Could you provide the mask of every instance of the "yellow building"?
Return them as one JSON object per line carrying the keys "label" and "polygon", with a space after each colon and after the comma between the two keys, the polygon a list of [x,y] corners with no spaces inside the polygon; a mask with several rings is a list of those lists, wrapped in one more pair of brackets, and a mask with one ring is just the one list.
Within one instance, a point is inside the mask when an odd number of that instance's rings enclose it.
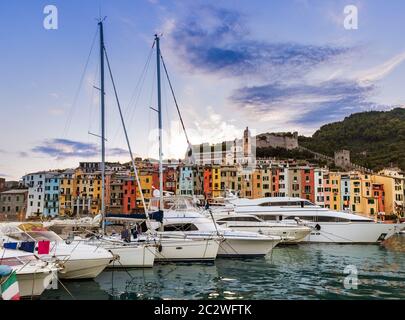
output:
{"label": "yellow building", "polygon": [[374,218],[376,218],[376,214],[378,213],[378,202],[374,195],[372,188],[372,177],[370,174],[352,173],[350,176],[350,209],[354,212],[367,216]]}
{"label": "yellow building", "polygon": [[384,187],[384,210],[386,214],[391,215],[396,214],[394,215],[403,216],[404,214],[404,191],[403,187],[404,181],[404,176],[394,169],[385,169],[381,171],[376,175],[373,175],[373,181],[382,184]]}
{"label": "yellow building", "polygon": [[[153,196],[153,187],[152,189],[153,183],[153,176],[151,173],[145,172],[141,172],[139,175],[140,184],[141,186],[146,205],[148,204],[150,200]],[[141,195],[139,191],[139,188],[136,188],[136,206],[141,208],[143,205]]]}
{"label": "yellow building", "polygon": [[222,192],[221,187],[221,168],[218,164],[218,166],[213,166],[212,169],[212,194],[213,198],[220,197]]}
{"label": "yellow building", "polygon": [[225,192],[228,191],[235,191],[237,190],[238,182],[237,173],[238,171],[236,166],[225,165],[227,166],[221,166],[221,185],[222,195],[225,196]]}
{"label": "yellow building", "polygon": [[272,172],[271,168],[266,167],[261,169],[262,185],[262,196],[265,197],[271,197],[272,187]]}
{"label": "yellow building", "polygon": [[255,169],[252,173],[251,178],[252,176],[252,198],[255,199],[263,197],[263,192],[262,185],[263,187],[262,180],[262,174],[261,169]]}
{"label": "yellow building", "polygon": [[332,172],[329,175],[330,191],[329,195],[330,205],[330,209],[337,211],[338,211],[342,210],[341,205],[341,178],[340,173],[336,173]]}
{"label": "yellow building", "polygon": [[[75,196],[73,200],[74,212],[80,214],[89,214],[96,215],[100,213],[101,207],[102,181],[101,177],[101,173],[97,172],[85,173],[80,170],[76,170],[76,189]],[[109,179],[107,174],[106,176],[106,191],[109,185]],[[109,202],[108,195],[107,191],[105,201],[106,205]]]}
{"label": "yellow building", "polygon": [[59,204],[59,215],[63,216],[66,215],[73,215],[74,200],[76,197],[76,188],[77,182],[76,177],[75,170],[67,170],[61,174],[60,179],[60,187]]}

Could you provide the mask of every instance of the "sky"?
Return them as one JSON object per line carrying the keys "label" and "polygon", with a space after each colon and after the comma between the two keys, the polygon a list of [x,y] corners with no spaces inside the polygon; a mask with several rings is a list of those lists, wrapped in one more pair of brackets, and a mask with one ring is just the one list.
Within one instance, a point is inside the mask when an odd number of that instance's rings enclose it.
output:
{"label": "sky", "polygon": [[[161,35],[161,49],[191,143],[218,142],[241,137],[247,125],[252,133],[296,131],[303,135],[311,135],[322,125],[341,120],[353,113],[372,110],[387,110],[405,105],[405,43],[403,39],[405,3],[401,0],[382,1],[344,0],[328,1],[316,0],[224,1],[136,0],[0,0],[0,177],[16,181],[26,173],[51,169],[76,167],[79,161],[98,161],[100,157],[100,138],[99,65],[99,39],[97,19],[104,17],[105,46],[109,57],[133,151],[137,156],[158,158],[157,114],[152,108],[157,108],[156,55],[152,46],[155,33]],[[187,144],[165,76],[162,72],[162,103],[164,158],[184,158]],[[106,69],[106,141],[108,161],[128,161],[129,157],[110,80]],[[51,30],[44,28],[44,9],[48,4],[57,7],[58,27]],[[355,5],[358,11],[358,29],[347,30],[344,25],[346,5]]]}

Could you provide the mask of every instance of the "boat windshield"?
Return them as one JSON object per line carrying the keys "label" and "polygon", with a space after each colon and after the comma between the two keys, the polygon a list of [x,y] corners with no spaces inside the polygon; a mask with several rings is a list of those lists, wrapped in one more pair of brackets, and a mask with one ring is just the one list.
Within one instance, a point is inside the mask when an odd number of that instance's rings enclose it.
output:
{"label": "boat windshield", "polygon": [[10,232],[6,234],[6,236],[12,239],[19,241],[39,241],[43,240],[56,241],[64,241],[57,234],[51,231],[30,231],[26,232],[20,231],[16,231],[14,232]]}
{"label": "boat windshield", "polygon": [[[185,211],[195,210],[195,205],[193,199],[194,198],[182,196],[172,196],[170,197],[164,197],[164,202],[163,206],[164,210],[168,210]],[[153,198],[150,202],[150,209],[154,211],[160,210],[159,209],[159,202],[160,202],[159,198]]]}
{"label": "boat windshield", "polygon": [[23,265],[28,263],[31,261],[37,260],[37,258],[33,255],[28,255],[30,256],[13,257],[0,259],[1,264],[4,265],[10,266],[10,267]]}

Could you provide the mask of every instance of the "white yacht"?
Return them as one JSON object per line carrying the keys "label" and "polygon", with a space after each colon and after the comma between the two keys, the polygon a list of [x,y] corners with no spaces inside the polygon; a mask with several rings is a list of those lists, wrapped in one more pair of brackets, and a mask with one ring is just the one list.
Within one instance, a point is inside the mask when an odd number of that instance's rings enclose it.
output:
{"label": "white yacht", "polygon": [[9,266],[12,270],[16,272],[17,282],[18,282],[19,296],[24,298],[40,296],[49,286],[58,280],[58,272],[60,268],[56,263],[43,261],[31,253],[16,250],[0,249],[0,264],[2,265]]}
{"label": "white yacht", "polygon": [[52,261],[57,260],[63,265],[63,269],[59,273],[60,279],[91,279],[97,277],[110,263],[114,258],[112,253],[101,247],[92,246],[80,241],[74,241],[70,243],[64,240],[55,233],[44,228],[41,228],[23,231],[24,227],[18,226],[18,224],[10,224],[1,226],[0,233],[0,238],[3,243],[8,242],[32,241],[37,243],[42,240],[46,240],[50,241],[50,249],[49,254],[36,254],[43,260]]}
{"label": "white yacht", "polygon": [[[190,239],[215,239],[219,244],[218,256],[266,256],[283,238],[276,236],[266,236],[255,232],[237,231],[222,227],[209,218],[200,213],[193,203],[193,198],[185,196],[164,196],[164,203],[163,234],[172,236],[176,235]],[[156,206],[160,199],[152,199],[151,203],[151,207]]]}
{"label": "white yacht", "polygon": [[[140,234],[135,237],[133,233],[130,234],[130,242],[126,242],[121,239],[121,234],[114,234],[104,237],[111,243],[121,243],[122,246],[136,247],[137,246],[145,246],[153,248],[154,260],[158,262],[196,261],[213,261],[217,256],[219,245],[217,241],[211,237],[207,237],[203,239],[194,239],[188,238],[182,235],[165,232],[146,231],[148,232]],[[126,218],[115,218],[122,223],[129,222],[132,224],[140,221],[136,219]],[[159,222],[151,221],[151,228],[159,229]],[[121,265],[121,259],[114,265]]]}
{"label": "white yacht", "polygon": [[287,220],[276,222],[265,221],[252,214],[236,214],[232,212],[226,213],[213,213],[216,223],[224,227],[236,230],[254,232],[261,234],[273,236],[278,236],[282,238],[282,243],[298,243],[302,241],[311,233],[312,229],[295,220]]}
{"label": "white yacht", "polygon": [[290,197],[267,197],[269,198],[251,199],[233,199],[229,201],[232,206],[236,214],[247,215],[253,215],[265,221],[288,221],[300,219],[313,229],[311,233],[304,238],[303,242],[334,243],[377,243],[387,239],[403,228],[400,224],[393,224],[376,222],[370,218],[350,213],[333,211],[316,205],[305,199]]}

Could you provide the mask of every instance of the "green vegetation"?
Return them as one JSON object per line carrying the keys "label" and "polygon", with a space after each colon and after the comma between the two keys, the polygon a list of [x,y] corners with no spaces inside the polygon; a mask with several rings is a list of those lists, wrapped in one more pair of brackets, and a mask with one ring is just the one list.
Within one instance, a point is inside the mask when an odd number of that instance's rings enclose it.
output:
{"label": "green vegetation", "polygon": [[378,170],[391,165],[399,167],[405,171],[405,109],[401,108],[396,108],[390,111],[376,111],[357,113],[345,118],[343,121],[329,124],[323,126],[310,137],[299,136],[299,144],[311,150],[333,157],[335,150],[346,149],[351,151],[351,162],[374,170]]}
{"label": "green vegetation", "polygon": [[318,165],[320,167],[327,165],[326,161],[319,159],[315,159],[313,154],[307,151],[298,149],[288,150],[284,148],[276,147],[278,148],[269,147],[264,148],[256,148],[256,154],[257,158],[265,158],[288,159],[292,159],[297,160],[297,163],[300,164],[305,165],[307,162]]}

